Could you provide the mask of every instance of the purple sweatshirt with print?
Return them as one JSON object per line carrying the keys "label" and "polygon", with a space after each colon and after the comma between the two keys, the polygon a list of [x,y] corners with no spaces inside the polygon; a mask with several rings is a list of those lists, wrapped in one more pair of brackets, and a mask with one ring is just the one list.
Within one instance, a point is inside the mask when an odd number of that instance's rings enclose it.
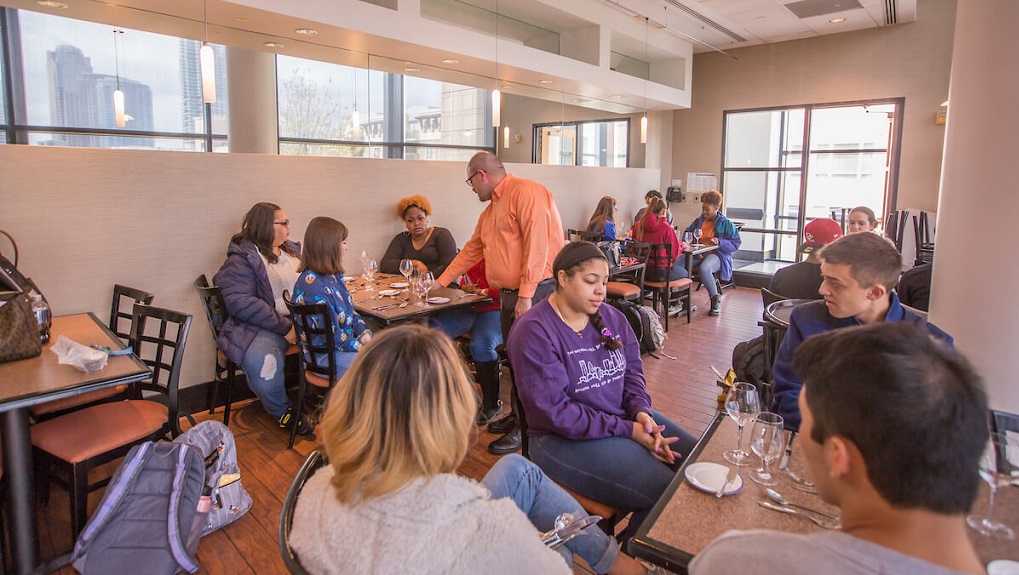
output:
{"label": "purple sweatshirt with print", "polygon": [[614,336],[621,338],[624,344],[619,350],[610,351],[600,342],[600,335],[590,323],[579,336],[562,321],[546,299],[535,306],[513,324],[507,346],[519,397],[527,417],[528,434],[532,436],[555,434],[572,440],[595,439],[612,436],[631,437],[633,418],[641,411],[650,412],[651,402],[646,390],[638,343],[625,317],[613,307],[604,304],[599,308],[605,324]]}

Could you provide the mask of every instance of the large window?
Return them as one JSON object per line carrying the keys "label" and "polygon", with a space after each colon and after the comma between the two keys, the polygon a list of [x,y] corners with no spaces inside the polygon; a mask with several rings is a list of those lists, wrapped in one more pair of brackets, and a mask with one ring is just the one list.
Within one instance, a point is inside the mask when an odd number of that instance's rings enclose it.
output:
{"label": "large window", "polygon": [[726,112],[724,118],[724,158],[722,187],[727,211],[734,208],[744,226],[743,243],[739,256],[748,260],[790,262],[797,260],[796,249],[806,222],[816,218],[833,217],[840,222],[854,206],[863,205],[882,215],[894,203],[899,127],[895,119],[901,117],[902,100],[891,100],[803,106],[785,108]]}
{"label": "large window", "polygon": [[[217,103],[211,105],[211,123],[206,120],[206,106],[202,103],[198,51],[201,44],[196,41],[128,29],[119,34],[110,26],[27,11],[5,9],[12,45],[16,44],[21,58],[11,58],[11,77],[15,92],[23,94],[24,110],[16,112],[16,123],[27,144],[122,148],[149,148],[173,150],[207,150],[213,141],[213,148],[225,149],[227,106],[226,64],[223,46],[216,46]],[[114,91],[119,88],[123,92],[127,122],[123,128],[116,128],[114,114]]]}
{"label": "large window", "polygon": [[534,147],[532,159],[535,163],[555,165],[570,165],[616,167],[628,167],[629,118],[620,120],[610,120],[540,124],[534,125]]}
{"label": "large window", "polygon": [[493,149],[492,128],[486,128],[490,98],[486,90],[454,84],[284,56],[278,56],[277,60],[280,154],[451,160],[463,161],[479,151]]}

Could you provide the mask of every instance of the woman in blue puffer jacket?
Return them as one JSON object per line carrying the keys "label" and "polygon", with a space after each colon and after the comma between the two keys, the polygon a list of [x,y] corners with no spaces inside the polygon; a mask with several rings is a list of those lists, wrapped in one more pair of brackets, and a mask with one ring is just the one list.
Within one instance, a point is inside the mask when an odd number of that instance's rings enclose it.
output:
{"label": "woman in blue puffer jacket", "polygon": [[[286,394],[284,379],[285,352],[295,340],[293,326],[283,299],[283,291],[292,290],[299,275],[300,259],[300,245],[289,240],[290,222],[286,214],[278,205],[262,201],[252,207],[244,217],[241,231],[233,236],[228,246],[228,257],[212,280],[222,291],[228,314],[217,343],[229,359],[241,367],[252,390],[259,398],[267,412],[277,420],[281,427],[286,427],[295,413]],[[314,428],[302,416],[297,433],[310,434]]]}
{"label": "woman in blue puffer jacket", "polygon": [[723,196],[715,189],[702,194],[702,215],[695,219],[684,231],[693,232],[698,229],[702,231],[701,243],[718,246],[717,250],[704,255],[700,260],[695,272],[702,284],[706,287],[711,299],[710,315],[715,316],[720,315],[720,295],[712,274],[718,270],[721,280],[726,281],[731,280],[733,269],[733,254],[739,249],[741,242],[739,232],[733,223],[719,212]]}

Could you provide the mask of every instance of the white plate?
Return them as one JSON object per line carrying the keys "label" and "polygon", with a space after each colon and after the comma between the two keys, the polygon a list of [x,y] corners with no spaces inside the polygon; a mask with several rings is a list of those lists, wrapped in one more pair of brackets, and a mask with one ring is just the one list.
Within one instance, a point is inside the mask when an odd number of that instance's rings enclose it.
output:
{"label": "white plate", "polygon": [[395,282],[389,284],[389,287],[394,288],[398,288],[400,289],[407,288],[409,284],[405,282]]}
{"label": "white plate", "polygon": [[430,297],[427,301],[432,304],[444,304],[449,302],[451,298],[443,297]]}
{"label": "white plate", "polygon": [[344,280],[343,281],[347,283],[351,282],[356,281],[357,278],[354,276],[344,276]]}
{"label": "white plate", "polygon": [[987,575],[1019,575],[1019,562],[1001,559],[990,561],[987,565]]}
{"label": "white plate", "polygon": [[[720,464],[709,462],[697,462],[686,467],[685,475],[690,484],[696,488],[714,494],[725,483],[729,468]],[[723,494],[728,495],[739,492],[743,486],[743,480],[741,476],[737,476],[733,483]]]}
{"label": "white plate", "polygon": [[385,289],[380,291],[379,289],[378,294],[383,297],[391,297],[399,295],[401,293],[400,290],[394,289]]}

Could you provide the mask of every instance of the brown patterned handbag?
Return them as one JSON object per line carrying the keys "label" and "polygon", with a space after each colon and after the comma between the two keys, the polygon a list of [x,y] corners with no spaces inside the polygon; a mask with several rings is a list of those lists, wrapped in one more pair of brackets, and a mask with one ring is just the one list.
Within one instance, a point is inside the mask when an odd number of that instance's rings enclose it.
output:
{"label": "brown patterned handbag", "polygon": [[33,313],[30,299],[26,292],[0,292],[0,300],[7,299],[6,303],[0,307],[0,363],[14,361],[40,355],[42,347],[38,324]]}

